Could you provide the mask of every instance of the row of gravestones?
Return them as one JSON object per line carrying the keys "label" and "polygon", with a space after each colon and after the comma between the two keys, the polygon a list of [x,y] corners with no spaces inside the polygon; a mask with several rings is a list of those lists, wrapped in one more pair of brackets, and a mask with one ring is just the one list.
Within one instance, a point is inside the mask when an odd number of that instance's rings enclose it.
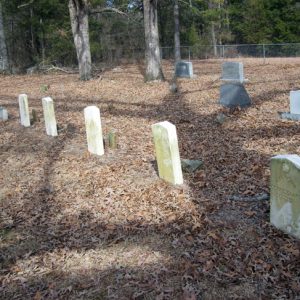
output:
{"label": "row of gravestones", "polygon": [[[271,163],[271,191],[270,195],[271,205],[271,212],[270,216],[272,224],[295,237],[300,238],[300,186],[298,183],[300,180],[300,157],[296,155],[282,155],[272,158]],[[182,163],[180,159],[177,135],[175,126],[169,122],[165,121],[152,125],[152,130],[159,175],[159,177],[172,184],[183,184]],[[89,106],[84,109],[84,113],[88,148],[89,152],[98,155],[103,155],[104,151],[100,111],[96,106]],[[51,136],[57,136],[57,127],[53,100],[49,97],[42,99],[42,103],[47,134]],[[30,127],[30,120],[27,95],[23,94],[19,96],[20,121],[23,126]],[[291,105],[291,111],[295,112],[294,107],[298,108],[293,101]],[[295,97],[295,93],[292,92],[291,96],[292,100],[296,102]]]}
{"label": "row of gravestones", "polygon": [[[251,100],[246,90],[244,84],[249,81],[244,77],[244,70],[243,63],[239,62],[226,62],[222,64],[222,75],[221,79],[225,83],[221,85],[220,92],[220,98],[219,103],[224,106],[229,108],[240,107],[246,107],[251,105]],[[295,91],[290,91],[290,112],[286,112],[280,113],[281,118],[291,120],[300,120],[300,90]],[[176,77],[191,78],[193,77],[193,67],[192,62],[181,61],[176,64],[175,71]]]}

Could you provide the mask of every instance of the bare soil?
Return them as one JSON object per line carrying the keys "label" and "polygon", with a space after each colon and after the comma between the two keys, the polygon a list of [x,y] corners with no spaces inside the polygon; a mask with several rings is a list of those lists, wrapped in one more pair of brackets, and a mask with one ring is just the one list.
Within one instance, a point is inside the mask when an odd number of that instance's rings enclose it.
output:
{"label": "bare soil", "polygon": [[[231,195],[247,197],[269,192],[270,158],[277,154],[300,153],[300,127],[298,122],[280,120],[277,111],[289,111],[289,90],[300,88],[300,59],[269,59],[265,65],[259,60],[244,60],[246,76],[250,82],[245,85],[254,104],[246,110],[227,111],[218,105],[221,69],[221,61],[193,61],[196,78],[178,80],[179,92],[173,95],[169,90],[169,83],[172,77],[172,64],[167,62],[163,65],[167,82],[145,83],[139,65],[126,65],[101,73],[89,82],[80,82],[75,75],[61,74],[0,77],[0,104],[9,110],[10,120],[0,124],[0,299],[257,299],[300,299],[300,242],[284,234],[269,224],[269,201],[231,201]],[[166,119],[177,126],[181,158],[203,159],[204,167],[192,174],[184,174],[184,186],[172,186],[160,180],[157,174],[151,131],[152,124]],[[97,105],[100,109],[105,137],[112,129],[118,133],[118,150],[106,148],[105,156],[97,157],[87,153],[83,109],[89,105]],[[60,136],[55,138],[46,136],[41,101],[45,95],[54,98]],[[28,93],[30,110],[35,108],[40,120],[27,129],[19,124],[17,97],[19,93]],[[217,122],[216,117],[222,111],[227,117],[223,125]]]}

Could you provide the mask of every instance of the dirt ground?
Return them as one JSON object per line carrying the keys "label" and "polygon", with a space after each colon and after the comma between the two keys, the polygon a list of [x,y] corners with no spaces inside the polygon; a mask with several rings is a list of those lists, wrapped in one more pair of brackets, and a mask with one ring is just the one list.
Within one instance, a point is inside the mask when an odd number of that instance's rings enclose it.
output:
{"label": "dirt ground", "polygon": [[[0,299],[7,299],[212,299],[300,299],[300,242],[284,234],[269,224],[269,201],[232,201],[231,196],[247,197],[269,192],[270,158],[277,154],[300,153],[300,127],[298,122],[280,120],[277,111],[289,111],[289,90],[300,88],[300,60],[269,59],[265,65],[261,60],[244,60],[245,73],[250,82],[245,84],[254,104],[248,109],[229,112],[218,105],[221,69],[221,61],[194,61],[195,79],[179,79],[179,93],[169,93],[169,82],[172,76],[172,64],[165,61],[164,68],[167,82],[144,83],[141,66],[128,65],[105,71],[88,82],[79,82],[77,75],[61,74],[0,77],[0,104],[8,109],[11,120],[0,123]],[[157,174],[151,130],[152,124],[167,120],[177,126],[181,158],[204,160],[203,168],[192,174],[184,174],[184,186],[172,186],[160,180]],[[87,151],[83,111],[88,104],[100,107],[104,136],[114,129],[118,133],[118,150],[107,149],[103,157],[91,156]],[[46,135],[40,99],[46,95],[54,98],[60,136],[54,138]],[[40,120],[28,129],[19,124],[17,97],[19,93],[28,93],[30,110],[35,109]],[[222,125],[215,119],[221,111],[228,117]]]}

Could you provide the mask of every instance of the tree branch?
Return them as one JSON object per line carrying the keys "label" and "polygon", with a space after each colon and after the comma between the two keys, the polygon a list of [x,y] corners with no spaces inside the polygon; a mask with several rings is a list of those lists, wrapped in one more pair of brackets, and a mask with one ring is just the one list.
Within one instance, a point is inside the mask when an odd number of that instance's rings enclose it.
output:
{"label": "tree branch", "polygon": [[128,14],[116,8],[108,7],[104,8],[98,9],[92,9],[88,12],[91,14],[94,14],[108,12],[113,12],[128,17]]}

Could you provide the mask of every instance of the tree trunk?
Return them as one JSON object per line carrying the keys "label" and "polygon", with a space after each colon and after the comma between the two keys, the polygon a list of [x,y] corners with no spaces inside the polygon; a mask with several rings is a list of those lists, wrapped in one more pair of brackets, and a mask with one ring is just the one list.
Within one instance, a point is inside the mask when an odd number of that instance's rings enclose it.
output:
{"label": "tree trunk", "polygon": [[181,60],[181,56],[180,41],[180,30],[179,15],[179,11],[178,0],[174,0],[174,52],[175,64]]}
{"label": "tree trunk", "polygon": [[8,70],[9,66],[8,57],[7,47],[6,42],[4,29],[3,20],[2,5],[0,1],[0,58],[1,56],[0,65],[0,69],[3,70]]}
{"label": "tree trunk", "polygon": [[164,80],[164,78],[161,66],[161,62],[159,42],[158,26],[157,11],[157,0],[143,0],[144,8],[144,13],[145,35],[145,46],[146,54],[145,52],[146,60],[146,73],[145,77],[146,81],[159,80]]}
{"label": "tree trunk", "polygon": [[211,34],[213,49],[214,53],[214,57],[217,57],[217,45],[215,31],[215,25],[213,21],[211,24]]}
{"label": "tree trunk", "polygon": [[89,37],[89,30],[88,15],[87,0],[69,0],[69,10],[71,22],[72,30],[77,56],[79,68],[79,74],[81,80],[89,80],[91,77],[91,59]]}

